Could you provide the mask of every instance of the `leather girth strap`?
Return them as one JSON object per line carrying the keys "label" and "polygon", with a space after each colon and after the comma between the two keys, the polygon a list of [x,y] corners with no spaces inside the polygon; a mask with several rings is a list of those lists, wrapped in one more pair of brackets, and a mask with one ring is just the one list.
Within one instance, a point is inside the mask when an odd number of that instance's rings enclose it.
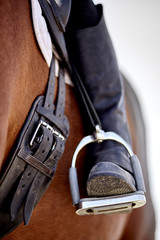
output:
{"label": "leather girth strap", "polygon": [[48,84],[45,97],[43,96],[38,97],[33,104],[29,114],[20,133],[13,152],[9,159],[9,164],[2,174],[0,181],[0,238],[6,235],[18,226],[22,221],[26,224],[29,222],[33,209],[40,199],[54,176],[58,161],[61,157],[64,151],[66,140],[69,134],[69,122],[64,114],[65,102],[65,92],[64,71],[62,65],[59,66],[58,87],[58,93],[56,101],[56,106],[53,104],[55,80],[55,58],[53,57],[52,59],[49,76]]}

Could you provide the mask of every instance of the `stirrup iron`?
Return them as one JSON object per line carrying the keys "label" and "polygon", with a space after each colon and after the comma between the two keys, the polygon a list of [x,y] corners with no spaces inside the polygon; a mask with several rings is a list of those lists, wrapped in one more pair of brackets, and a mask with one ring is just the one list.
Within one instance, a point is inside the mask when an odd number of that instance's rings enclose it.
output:
{"label": "stirrup iron", "polygon": [[[113,132],[104,132],[97,124],[96,130],[93,134],[85,137],[81,140],[76,149],[73,156],[72,161],[71,167],[69,170],[69,177],[70,187],[73,205],[75,206],[77,215],[105,214],[120,212],[120,213],[124,212],[128,212],[135,208],[141,207],[146,203],[145,192],[145,186],[141,166],[139,161],[137,157],[133,152],[131,148],[127,142],[117,134]],[[121,195],[104,197],[91,197],[80,199],[80,193],[79,189],[77,173],[76,164],[77,157],[82,148],[91,143],[96,142],[101,142],[105,140],[110,140],[115,141],[123,145],[127,150],[130,156],[131,165],[133,169],[133,174],[135,179],[137,192],[129,193]]]}

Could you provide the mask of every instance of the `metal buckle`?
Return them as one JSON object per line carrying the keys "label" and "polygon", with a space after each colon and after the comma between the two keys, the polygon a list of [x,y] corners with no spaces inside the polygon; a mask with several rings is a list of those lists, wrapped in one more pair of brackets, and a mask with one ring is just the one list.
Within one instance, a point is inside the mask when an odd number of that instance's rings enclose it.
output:
{"label": "metal buckle", "polygon": [[57,131],[50,126],[50,125],[45,122],[41,120],[40,120],[38,125],[36,129],[30,142],[30,146],[33,146],[33,143],[40,128],[42,126],[46,127],[49,131],[52,131],[50,132],[63,140],[65,140],[65,137]]}
{"label": "metal buckle", "polygon": [[[75,206],[77,215],[106,214],[120,212],[126,212],[130,211],[135,208],[141,207],[146,203],[145,192],[145,187],[140,163],[137,157],[133,152],[131,148],[124,139],[120,137],[120,136],[113,132],[105,132],[98,127],[97,125],[96,132],[92,135],[83,138],[78,145],[73,156],[72,161],[71,167],[69,171],[69,179],[72,198],[73,205]],[[121,143],[127,150],[130,155],[130,159],[131,163],[136,184],[137,192],[127,194],[114,196],[94,198],[86,198],[80,199],[80,195],[78,182],[77,171],[75,165],[76,165],[76,161],[78,154],[83,147],[93,142],[101,142],[105,140],[112,140]]]}

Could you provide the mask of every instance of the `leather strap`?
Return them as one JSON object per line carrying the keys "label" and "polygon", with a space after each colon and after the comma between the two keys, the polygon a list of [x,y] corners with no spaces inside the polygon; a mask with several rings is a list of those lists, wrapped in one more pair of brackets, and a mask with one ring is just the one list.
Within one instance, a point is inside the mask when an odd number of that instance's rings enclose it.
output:
{"label": "leather strap", "polygon": [[[16,146],[10,158],[10,163],[3,173],[0,183],[0,222],[1,236],[2,236],[16,227],[23,220],[25,224],[28,224],[33,210],[36,205],[44,193],[55,174],[58,161],[61,157],[64,151],[66,140],[69,134],[69,122],[64,114],[65,104],[65,92],[64,71],[62,65],[59,65],[58,92],[55,105],[53,105],[55,81],[55,58],[53,57],[50,70],[48,84],[45,97],[41,96],[34,102],[26,121],[22,129]],[[40,115],[41,112],[45,114]],[[11,214],[11,221],[9,218]],[[23,214],[24,220],[22,217]]]}
{"label": "leather strap", "polygon": [[60,58],[67,63],[68,61],[68,56],[66,48],[63,34],[65,30],[64,27],[64,26],[58,15],[57,9],[55,5],[53,0],[50,1],[51,4],[47,3],[49,2],[45,0],[38,0],[42,9],[43,15],[47,23],[48,29],[50,33],[53,45],[54,45],[58,55],[59,55]]}
{"label": "leather strap", "polygon": [[72,67],[71,75],[75,84],[79,98],[80,102],[82,102],[86,111],[86,116],[87,114],[88,119],[87,119],[90,124],[90,130],[92,134],[94,130],[95,132],[96,126],[98,124],[101,129],[101,123],[96,111],[88,94],[80,76],[79,75],[72,61],[70,59],[71,69]]}
{"label": "leather strap", "polygon": [[[27,200],[25,204],[25,208],[24,217],[25,224],[28,224],[33,209],[35,204],[35,200],[37,195],[40,188],[36,186],[41,186],[41,185],[46,177],[45,176],[39,168],[37,172],[38,164],[36,168],[29,164],[22,175],[18,186],[12,201],[11,206],[11,219],[14,220],[22,204],[27,192]],[[50,163],[50,168],[52,168],[56,165],[62,154],[64,150],[64,138],[63,140],[59,137],[53,137],[53,134],[50,129],[46,127],[42,124],[38,130],[43,132],[42,140],[39,145],[37,150],[33,155],[32,161],[34,161],[34,158],[40,162],[44,163],[48,167],[46,164],[46,161]],[[54,70],[55,63],[53,58],[51,66],[47,91],[43,107],[46,112],[55,112],[55,117],[61,121],[64,114],[65,91],[65,87],[64,78],[62,80],[62,75],[63,69],[60,70],[60,75],[59,80],[60,82],[59,87],[59,91],[56,109],[53,103],[54,92],[55,80],[55,68]],[[54,145],[60,142],[61,140],[61,145],[60,149],[59,154],[55,153]],[[48,160],[48,154],[54,155],[53,162]],[[42,115],[41,120],[45,122],[47,120]],[[41,174],[38,178],[36,176],[39,170],[40,170]],[[53,171],[51,175],[54,175]],[[21,153],[21,158],[23,158],[22,155]],[[60,99],[62,104],[60,104]],[[53,124],[55,125],[55,121]],[[27,156],[27,152],[26,153]]]}
{"label": "leather strap", "polygon": [[[18,157],[20,158],[33,167],[42,173],[49,178],[53,178],[54,171],[38,160],[38,159],[31,155],[27,153],[26,153],[24,149],[20,149],[18,153]],[[31,173],[29,173],[28,176],[29,177]]]}

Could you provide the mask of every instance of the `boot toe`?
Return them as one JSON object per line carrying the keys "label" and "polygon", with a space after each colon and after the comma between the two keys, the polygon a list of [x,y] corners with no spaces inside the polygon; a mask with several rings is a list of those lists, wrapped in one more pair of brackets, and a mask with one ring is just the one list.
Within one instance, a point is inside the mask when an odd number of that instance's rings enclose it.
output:
{"label": "boot toe", "polygon": [[135,181],[132,175],[128,172],[117,165],[113,163],[107,162],[100,162],[95,165],[91,170],[88,178],[87,185],[87,192],[89,196],[93,196],[97,197],[104,196],[118,195],[122,194],[129,193],[136,191],[135,185]]}

